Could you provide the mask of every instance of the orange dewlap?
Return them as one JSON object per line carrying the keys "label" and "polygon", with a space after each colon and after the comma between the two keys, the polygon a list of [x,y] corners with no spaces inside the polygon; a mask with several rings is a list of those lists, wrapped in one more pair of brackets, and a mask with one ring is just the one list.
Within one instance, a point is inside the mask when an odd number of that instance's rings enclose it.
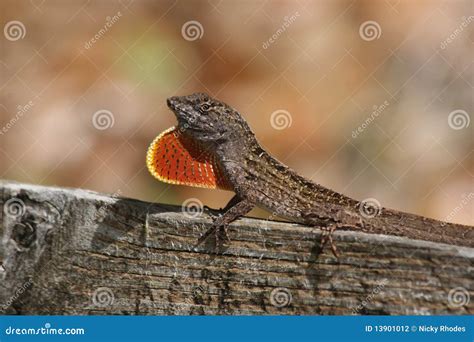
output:
{"label": "orange dewlap", "polygon": [[179,133],[175,127],[171,127],[155,138],[148,149],[146,161],[149,172],[156,178],[167,183],[185,185],[196,187],[231,190],[232,188],[224,176],[218,165],[214,156],[204,150],[199,144]]}

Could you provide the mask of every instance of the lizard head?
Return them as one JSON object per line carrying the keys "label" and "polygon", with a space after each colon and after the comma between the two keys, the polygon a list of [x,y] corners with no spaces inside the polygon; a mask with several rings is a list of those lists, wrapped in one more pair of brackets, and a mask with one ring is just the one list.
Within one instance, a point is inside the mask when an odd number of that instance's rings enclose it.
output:
{"label": "lizard head", "polygon": [[224,142],[232,136],[245,136],[245,133],[249,131],[248,125],[239,113],[226,104],[218,100],[211,97],[205,93],[196,93],[186,96],[175,96],[167,99],[167,105],[175,114],[177,118],[180,131],[185,132],[193,138],[203,143]]}

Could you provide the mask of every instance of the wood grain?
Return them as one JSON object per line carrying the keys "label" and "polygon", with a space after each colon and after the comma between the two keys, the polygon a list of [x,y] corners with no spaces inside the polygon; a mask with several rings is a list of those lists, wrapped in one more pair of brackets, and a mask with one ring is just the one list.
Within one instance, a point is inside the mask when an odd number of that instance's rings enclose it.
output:
{"label": "wood grain", "polygon": [[[336,231],[334,237],[341,255],[338,261],[328,249],[320,251],[321,230],[290,223],[247,218],[236,221],[228,230],[232,243],[220,254],[214,254],[211,244],[195,248],[196,240],[210,227],[211,219],[206,213],[192,217],[175,206],[155,204],[82,190],[46,187],[2,181],[0,185],[1,192],[0,261],[0,312],[5,314],[81,314],[199,315],[342,314],[474,314],[473,248],[416,240],[400,237],[349,231]],[[13,203],[18,203],[20,211],[14,212]]]}

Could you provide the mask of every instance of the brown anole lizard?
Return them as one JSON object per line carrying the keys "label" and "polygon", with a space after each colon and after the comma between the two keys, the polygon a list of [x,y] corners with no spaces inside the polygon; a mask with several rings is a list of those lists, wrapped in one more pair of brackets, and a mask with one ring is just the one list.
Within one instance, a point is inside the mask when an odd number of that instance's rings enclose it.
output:
{"label": "brown anole lizard", "polygon": [[214,232],[217,239],[227,236],[225,229],[231,222],[244,215],[257,206],[269,211],[275,216],[306,225],[321,227],[325,232],[321,241],[322,246],[329,241],[333,252],[337,257],[337,251],[332,239],[332,233],[335,229],[342,228],[367,232],[397,235],[440,242],[474,246],[472,227],[446,223],[384,208],[375,208],[380,212],[374,217],[367,217],[361,214],[361,202],[322,186],[301,176],[266,152],[258,142],[254,134],[241,114],[228,105],[201,92],[187,96],[177,96],[167,99],[168,107],[175,113],[179,125],[160,134],[152,143],[147,154],[147,165],[149,170],[156,178],[169,183],[211,188],[219,188],[234,191],[235,195],[221,212],[214,220],[213,227],[201,237],[200,243]]}

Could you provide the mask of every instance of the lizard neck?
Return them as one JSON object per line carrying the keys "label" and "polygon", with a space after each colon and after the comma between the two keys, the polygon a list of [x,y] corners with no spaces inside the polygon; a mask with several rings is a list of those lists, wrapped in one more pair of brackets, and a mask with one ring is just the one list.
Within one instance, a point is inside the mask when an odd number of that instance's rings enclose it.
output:
{"label": "lizard neck", "polygon": [[217,145],[215,151],[216,155],[220,161],[231,161],[236,163],[243,164],[248,156],[255,154],[257,150],[262,150],[254,134],[249,129],[241,132],[235,132],[229,133],[225,141]]}

